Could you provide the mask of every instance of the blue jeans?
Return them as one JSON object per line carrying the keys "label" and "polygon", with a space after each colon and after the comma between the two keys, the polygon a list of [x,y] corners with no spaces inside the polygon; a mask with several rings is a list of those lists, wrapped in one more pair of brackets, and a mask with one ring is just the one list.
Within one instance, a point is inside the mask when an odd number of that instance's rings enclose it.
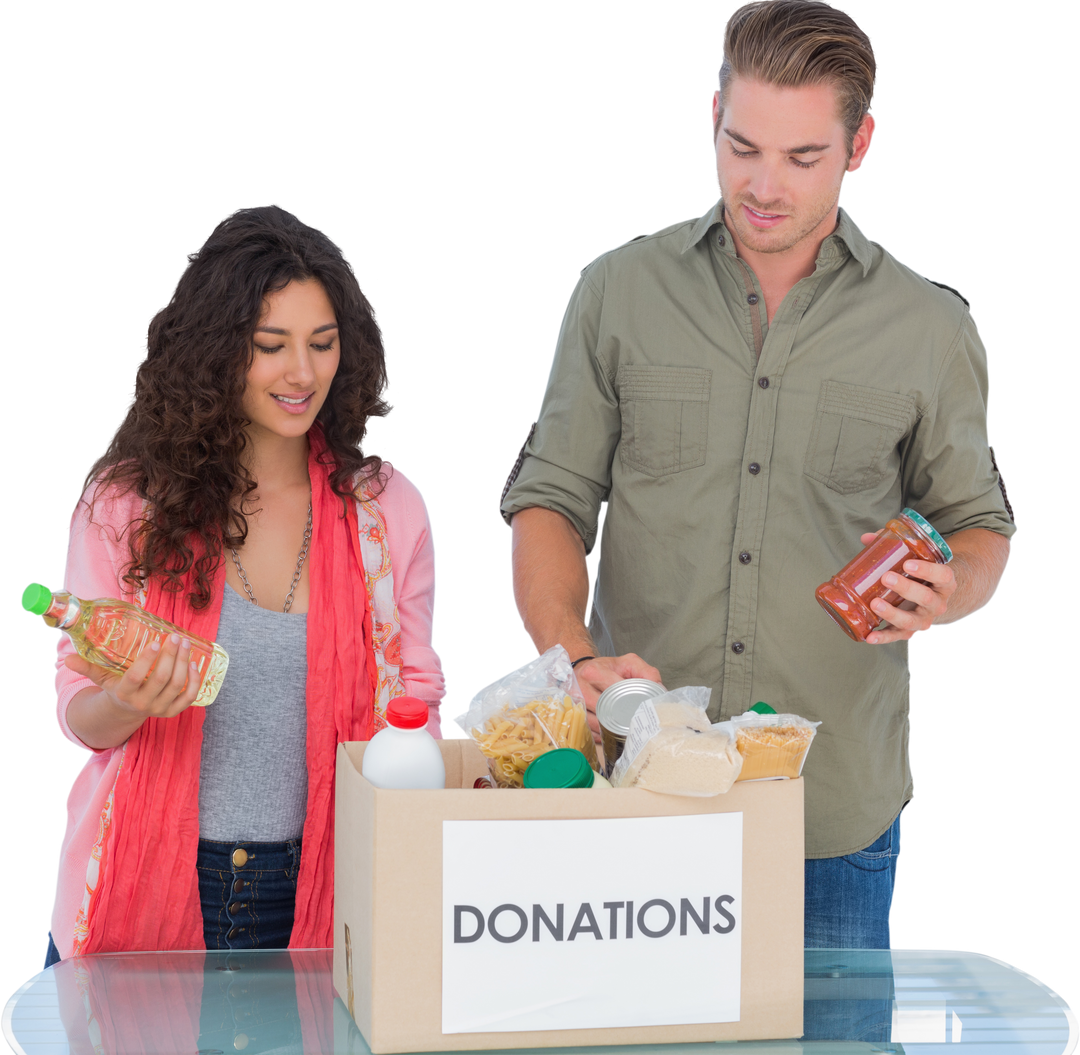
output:
{"label": "blue jeans", "polygon": [[888,830],[874,842],[862,850],[842,857],[805,860],[805,948],[889,949],[890,945],[889,918],[900,839],[899,814]]}
{"label": "blue jeans", "polygon": [[293,925],[296,889],[301,855],[301,840],[291,840],[281,843],[237,842],[218,842],[200,839],[197,858],[199,889],[203,918],[206,949],[287,948]]}
{"label": "blue jeans", "polygon": [[[286,948],[290,940],[294,915],[296,887],[301,855],[301,839],[281,843],[219,842],[199,839],[197,869],[206,949]],[[61,960],[50,933],[45,965],[46,969]],[[243,865],[234,864],[233,853],[242,848],[248,857]]]}
{"label": "blue jeans", "polygon": [[[865,849],[840,857],[805,861],[805,947],[809,949],[888,949],[890,944],[889,918],[899,846],[899,815],[887,831]],[[892,991],[891,967],[886,953],[879,972],[854,980],[842,989],[817,981],[818,973],[824,978],[842,977],[847,969],[842,955],[832,954],[825,963],[808,951],[804,1014],[804,1041],[838,1040],[880,1043],[891,1041]]]}
{"label": "blue jeans", "polygon": [[60,962],[61,958],[50,931],[48,938],[48,945],[44,968],[48,968],[56,963]]}

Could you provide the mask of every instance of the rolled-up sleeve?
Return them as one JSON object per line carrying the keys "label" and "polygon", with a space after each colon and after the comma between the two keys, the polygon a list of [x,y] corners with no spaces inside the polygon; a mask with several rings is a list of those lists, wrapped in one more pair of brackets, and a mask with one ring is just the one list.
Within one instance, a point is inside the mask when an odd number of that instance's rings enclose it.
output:
{"label": "rolled-up sleeve", "polygon": [[912,433],[904,456],[903,483],[905,502],[928,519],[942,535],[972,528],[985,528],[1009,538],[1016,531],[987,439],[986,426],[988,383],[986,354],[972,319],[965,311],[953,345],[945,358],[933,396]]}
{"label": "rolled-up sleeve", "polygon": [[554,360],[537,425],[524,450],[522,463],[503,501],[501,511],[506,521],[523,508],[542,507],[564,514],[583,538],[587,552],[595,543],[600,508],[611,488],[611,463],[621,432],[620,410],[610,364],[602,347],[603,317],[602,271],[594,266],[585,271],[574,292],[564,317]]}

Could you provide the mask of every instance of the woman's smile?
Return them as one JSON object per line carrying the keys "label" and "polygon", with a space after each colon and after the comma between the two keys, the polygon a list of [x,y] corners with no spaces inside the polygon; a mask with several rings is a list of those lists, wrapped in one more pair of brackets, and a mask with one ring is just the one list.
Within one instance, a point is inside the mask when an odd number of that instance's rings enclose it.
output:
{"label": "woman's smile", "polygon": [[333,307],[321,283],[314,279],[294,280],[265,298],[265,308],[254,333],[251,364],[247,372],[243,408],[249,422],[248,431],[253,438],[268,434],[289,438],[303,437],[310,428],[328,395],[339,364],[340,352],[337,322]]}
{"label": "woman's smile", "polygon": [[311,392],[289,396],[272,393],[273,398],[282,404],[283,409],[290,414],[302,414],[307,412],[314,394],[315,393]]}

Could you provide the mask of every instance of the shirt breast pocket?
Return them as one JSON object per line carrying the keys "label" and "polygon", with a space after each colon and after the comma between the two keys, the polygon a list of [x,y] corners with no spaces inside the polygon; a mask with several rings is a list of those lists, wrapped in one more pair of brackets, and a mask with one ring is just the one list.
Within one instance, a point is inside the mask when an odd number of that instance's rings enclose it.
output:
{"label": "shirt breast pocket", "polygon": [[620,458],[624,466],[655,477],[672,474],[704,464],[706,457],[711,370],[692,367],[657,366],[621,366],[617,373],[615,383],[620,402],[621,424]]}
{"label": "shirt breast pocket", "polygon": [[899,466],[898,445],[916,421],[916,405],[914,397],[838,381],[826,380],[821,383],[818,403],[804,465],[805,475],[824,484],[837,493],[852,494],[874,487]]}

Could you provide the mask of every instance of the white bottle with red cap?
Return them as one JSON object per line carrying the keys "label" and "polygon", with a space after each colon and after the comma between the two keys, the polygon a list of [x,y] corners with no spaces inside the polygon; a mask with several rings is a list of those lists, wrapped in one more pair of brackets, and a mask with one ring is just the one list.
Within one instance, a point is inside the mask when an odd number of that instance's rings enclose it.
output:
{"label": "white bottle with red cap", "polygon": [[443,789],[445,785],[445,765],[437,742],[426,729],[428,718],[428,705],[418,698],[403,696],[390,700],[387,709],[387,726],[375,734],[365,749],[362,762],[362,775],[374,786],[386,789]]}

